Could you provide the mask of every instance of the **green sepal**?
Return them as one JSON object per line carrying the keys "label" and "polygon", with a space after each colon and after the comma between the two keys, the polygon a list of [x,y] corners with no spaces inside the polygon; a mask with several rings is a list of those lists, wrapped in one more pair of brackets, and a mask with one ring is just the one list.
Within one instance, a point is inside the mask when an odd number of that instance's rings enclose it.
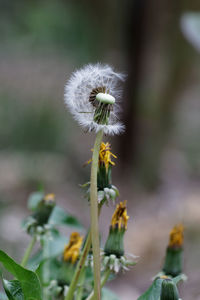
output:
{"label": "green sepal", "polygon": [[112,254],[116,255],[117,258],[119,258],[124,255],[124,237],[125,229],[112,228],[112,226],[111,225],[108,237],[105,245],[104,250],[105,255],[112,255]]}
{"label": "green sepal", "polygon": [[160,297],[161,287],[163,279],[159,278],[156,278],[153,282],[152,284],[144,294],[140,296],[137,300],[159,300]]}
{"label": "green sepal", "polygon": [[161,286],[161,293],[160,300],[177,300],[179,299],[179,295],[178,290],[176,285],[173,281],[172,279],[164,279]]}
{"label": "green sepal", "polygon": [[103,190],[107,187],[107,188],[111,188],[111,184],[112,182],[111,178],[112,170],[112,166],[110,165],[108,166],[108,170],[106,170],[106,168],[104,164],[100,164],[102,165],[99,165],[97,176],[97,183],[98,191]]}
{"label": "green sepal", "polygon": [[176,248],[168,247],[166,250],[165,262],[164,263],[163,272],[167,275],[171,275],[169,276],[175,277],[182,273],[183,269],[183,248]]}
{"label": "green sepal", "polygon": [[[162,284],[164,280],[167,280],[164,278],[162,278],[163,275],[159,277],[156,277],[151,285],[146,292],[145,292],[136,300],[160,300],[161,290]],[[182,274],[178,276],[173,278],[169,278],[176,286],[180,281],[184,281],[186,280],[186,276],[183,274]]]}

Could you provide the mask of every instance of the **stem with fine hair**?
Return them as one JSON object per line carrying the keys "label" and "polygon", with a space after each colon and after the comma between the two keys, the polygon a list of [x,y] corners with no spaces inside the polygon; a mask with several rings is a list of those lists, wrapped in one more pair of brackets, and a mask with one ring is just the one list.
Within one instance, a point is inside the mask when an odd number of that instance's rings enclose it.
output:
{"label": "stem with fine hair", "polygon": [[[72,300],[75,292],[76,287],[84,269],[84,265],[91,246],[91,231],[89,230],[87,238],[79,260],[73,277],[69,287],[68,292],[65,298],[65,300]],[[99,204],[98,215],[99,217],[101,210],[101,204]]]}
{"label": "stem with fine hair", "polygon": [[100,273],[101,266],[100,265],[100,249],[99,234],[98,213],[98,205],[97,184],[97,174],[98,168],[99,152],[102,139],[103,135],[103,131],[101,130],[96,134],[96,139],[94,144],[92,160],[91,172],[90,189],[90,210],[91,228],[92,248],[93,252],[94,266],[94,298],[95,300],[99,300],[101,299],[101,295],[100,280],[101,280]]}
{"label": "stem with fine hair", "polygon": [[[101,280],[101,288],[104,286],[108,279],[111,272],[112,271],[108,268],[105,272]],[[94,291],[92,291],[89,296],[88,296],[86,300],[94,300]]]}
{"label": "stem with fine hair", "polygon": [[84,265],[85,261],[86,258],[90,249],[91,245],[91,232],[89,231],[85,245],[82,252],[81,256],[79,260],[73,277],[71,283],[69,287],[69,289],[65,298],[65,300],[72,300],[74,296],[75,290],[80,276],[83,270]]}
{"label": "stem with fine hair", "polygon": [[[89,251],[91,246],[91,240],[93,245],[93,253],[95,269],[94,270],[94,281],[97,282],[97,278],[95,277],[96,269],[95,267],[98,267],[97,275],[98,279],[98,284],[94,287],[99,286],[98,290],[99,298],[95,298],[100,300],[100,256],[99,237],[98,222],[98,218],[101,208],[100,204],[98,209],[97,188],[97,177],[98,163],[100,146],[103,134],[101,130],[97,134],[94,147],[92,160],[91,175],[90,189],[91,221],[91,230],[89,231],[87,239],[79,260],[73,277],[66,296],[64,300],[72,300],[74,296],[75,290],[80,276],[83,270],[84,264]],[[95,250],[94,243],[96,246],[96,251],[98,259],[97,266],[96,263],[94,255]],[[96,234],[97,231],[97,236]],[[96,290],[97,292],[97,287]]]}
{"label": "stem with fine hair", "polygon": [[31,253],[36,241],[36,236],[34,235],[31,240],[26,250],[23,258],[21,264],[22,267],[25,267],[26,266]]}
{"label": "stem with fine hair", "polygon": [[76,300],[82,300],[83,296],[84,285],[85,277],[85,271],[81,272],[81,274],[79,280],[79,284],[77,288],[76,296]]}

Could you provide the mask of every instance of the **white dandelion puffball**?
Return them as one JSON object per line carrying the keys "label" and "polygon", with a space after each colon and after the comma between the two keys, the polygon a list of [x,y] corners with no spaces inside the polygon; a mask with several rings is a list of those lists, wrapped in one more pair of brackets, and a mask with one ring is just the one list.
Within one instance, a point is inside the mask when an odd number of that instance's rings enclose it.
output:
{"label": "white dandelion puffball", "polygon": [[87,130],[98,132],[99,130],[103,130],[105,134],[109,134],[111,135],[118,134],[124,130],[124,127],[118,119],[119,106],[119,102],[121,94],[119,87],[120,82],[124,80],[124,75],[113,71],[111,67],[107,65],[97,64],[90,64],[85,66],[81,69],[74,72],[65,87],[64,99],[67,107],[79,124]]}

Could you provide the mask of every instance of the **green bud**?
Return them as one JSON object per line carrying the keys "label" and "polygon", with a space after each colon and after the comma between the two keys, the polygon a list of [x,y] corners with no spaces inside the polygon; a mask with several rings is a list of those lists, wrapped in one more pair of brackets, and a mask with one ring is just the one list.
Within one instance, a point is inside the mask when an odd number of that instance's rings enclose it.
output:
{"label": "green bud", "polygon": [[55,201],[48,201],[44,199],[43,199],[38,206],[38,207],[34,214],[33,213],[33,217],[37,222],[37,224],[41,226],[47,223],[50,216],[52,212],[55,205]]}
{"label": "green bud", "polygon": [[161,293],[160,300],[177,300],[179,299],[179,295],[178,290],[175,283],[174,284],[173,280],[169,279],[164,279],[162,283],[161,289]]}
{"label": "green bud", "polygon": [[106,242],[104,249],[105,255],[116,255],[117,258],[119,258],[124,255],[124,240],[123,242],[124,237],[125,229],[112,228],[112,225],[110,228],[109,235]]}
{"label": "green bud", "polygon": [[110,164],[107,171],[106,168],[107,167],[103,164],[101,164],[98,169],[97,180],[98,191],[99,190],[104,190],[104,188],[111,188],[111,172],[112,168]]}
{"label": "green bud", "polygon": [[184,248],[180,247],[175,248],[168,246],[166,252],[165,260],[164,264],[163,271],[166,275],[171,275],[169,276],[175,277],[181,274],[183,269],[183,249]]}

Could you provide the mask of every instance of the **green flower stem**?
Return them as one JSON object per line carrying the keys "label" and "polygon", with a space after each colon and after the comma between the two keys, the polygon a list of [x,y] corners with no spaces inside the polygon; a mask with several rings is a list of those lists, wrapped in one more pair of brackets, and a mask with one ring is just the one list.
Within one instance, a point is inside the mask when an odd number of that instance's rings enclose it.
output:
{"label": "green flower stem", "polygon": [[65,300],[72,300],[74,296],[75,291],[79,278],[80,277],[83,270],[84,264],[90,249],[91,245],[91,232],[89,231],[87,239],[80,258],[77,265],[74,276],[73,277],[67,294],[65,298]]}
{"label": "green flower stem", "polygon": [[[84,264],[90,249],[91,245],[91,241],[93,240],[93,253],[95,269],[94,271],[94,275],[99,274],[94,279],[95,282],[99,282],[95,286],[97,292],[97,285],[98,287],[98,294],[100,291],[100,255],[99,240],[98,219],[99,213],[100,215],[101,205],[98,209],[97,188],[97,177],[98,163],[100,146],[103,134],[101,130],[97,134],[94,147],[92,161],[91,173],[90,192],[91,217],[91,226],[92,230],[89,231],[87,239],[84,248],[82,252],[73,277],[67,294],[64,300],[72,300],[74,296],[75,290],[80,276],[84,268]],[[97,264],[95,264],[96,260],[94,255],[96,249]],[[95,298],[100,300],[100,293],[99,298]],[[98,270],[96,273],[96,269]]]}
{"label": "green flower stem", "polygon": [[[91,231],[89,231],[88,234],[85,244],[85,245],[81,254],[80,258],[76,267],[75,273],[73,277],[67,294],[65,298],[65,300],[72,300],[75,292],[76,287],[78,283],[80,277],[84,269],[84,267],[85,261],[89,252],[91,245]],[[98,216],[100,215],[101,209],[101,205],[99,205]]]}
{"label": "green flower stem", "polygon": [[26,267],[28,260],[35,244],[36,240],[36,236],[34,235],[32,238],[32,239],[29,244],[26,250],[23,258],[21,264],[22,267]]}
{"label": "green flower stem", "polygon": [[[109,269],[107,269],[104,274],[104,275],[101,280],[101,288],[104,286],[108,279],[111,272],[111,270]],[[94,300],[94,292],[93,290],[89,296],[88,296],[86,300]]]}
{"label": "green flower stem", "polygon": [[98,207],[97,186],[97,174],[98,168],[99,152],[102,139],[103,135],[103,131],[102,130],[97,133],[95,142],[93,150],[92,163],[91,170],[90,191],[90,209],[91,227],[92,249],[93,249],[94,269],[94,299],[97,300],[101,300],[101,296],[100,279],[101,281],[100,272],[101,267],[100,262],[100,249],[99,234],[98,213]]}
{"label": "green flower stem", "polygon": [[83,290],[85,278],[85,270],[83,273],[82,271],[80,276],[79,283],[77,290],[76,296],[76,300],[82,300],[83,294]]}
{"label": "green flower stem", "polygon": [[[43,238],[43,259],[47,261],[46,262],[43,269],[43,275],[42,273],[43,278],[43,282],[48,284],[50,280],[50,263],[49,259],[50,255],[50,245],[49,247],[50,240],[48,235],[46,233]],[[48,286],[45,286],[43,289],[43,300],[52,300],[52,297],[50,293],[49,294]]]}

